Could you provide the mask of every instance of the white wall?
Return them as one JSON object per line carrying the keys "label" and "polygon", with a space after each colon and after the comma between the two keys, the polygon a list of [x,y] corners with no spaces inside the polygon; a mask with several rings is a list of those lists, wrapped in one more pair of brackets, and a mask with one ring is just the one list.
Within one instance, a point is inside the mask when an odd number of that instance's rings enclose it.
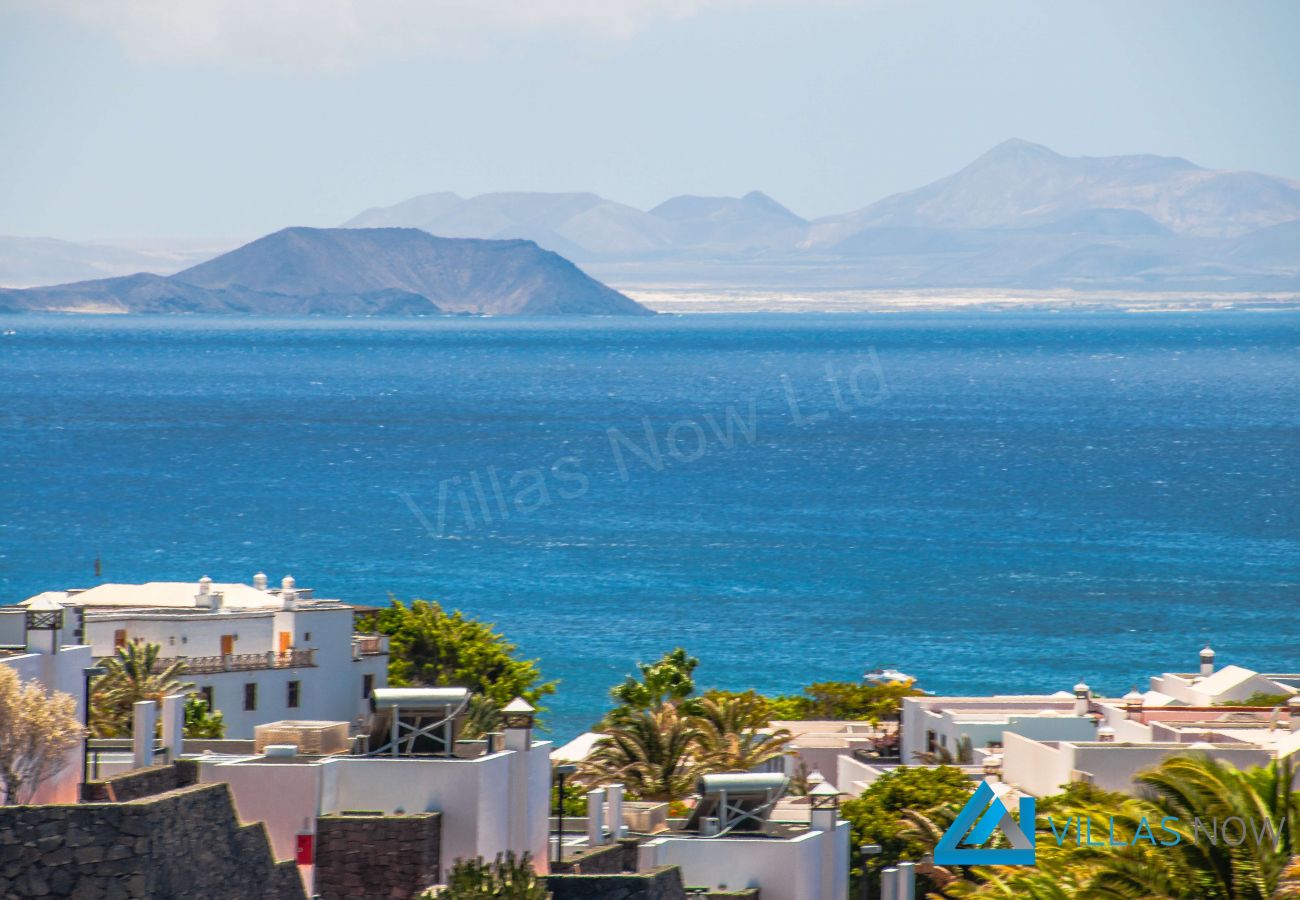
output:
{"label": "white wall", "polygon": [[[212,673],[186,672],[182,680],[194,683],[197,689],[212,687],[214,707],[223,714],[228,739],[252,739],[256,725],[287,719],[351,722],[368,711],[362,692],[365,674],[374,675],[374,687],[386,686],[387,655],[352,657],[352,607],[341,605],[337,607],[188,614],[148,613],[102,617],[93,614],[86,622],[87,635],[97,657],[113,655],[116,630],[125,630],[128,639],[160,644],[163,657],[220,657],[222,635],[237,635],[234,645],[235,654],[262,654],[279,651],[279,632],[292,633],[291,648],[315,650],[314,667],[268,668]],[[256,709],[245,710],[245,685],[257,684]],[[299,706],[288,706],[289,682],[299,681]]]}
{"label": "white wall", "polygon": [[[342,757],[329,763],[339,769],[334,791],[323,798],[325,814],[351,809],[379,810],[386,813],[438,811],[442,813],[442,865],[446,871],[457,858],[483,857],[491,860],[497,853],[510,849],[509,834],[511,807],[509,792],[510,759],[514,753],[507,751],[471,760],[440,759],[436,760]],[[549,764],[543,772],[549,790]],[[525,802],[519,804],[521,814],[528,813]],[[546,762],[545,752],[536,755]]]}
{"label": "white wall", "polygon": [[296,836],[301,833],[315,833],[315,821],[326,778],[332,775],[328,765],[247,761],[236,763],[209,762],[200,760],[200,783],[225,782],[229,784],[241,822],[248,823],[260,821],[265,823],[276,859],[294,859],[296,851]]}
{"label": "white wall", "polygon": [[680,865],[686,886],[725,887],[730,890],[758,887],[764,900],[844,900],[844,893],[835,894],[837,886],[823,884],[823,854],[830,843],[840,840],[847,850],[848,836],[837,832],[829,833],[811,831],[789,840],[738,838],[703,839],[691,837],[653,839],[642,845],[642,866]]}
{"label": "white wall", "polygon": [[115,651],[115,631],[124,630],[128,641],[138,640],[161,645],[160,657],[186,656],[193,657],[217,656],[221,654],[222,635],[238,636],[234,643],[234,654],[263,653],[276,649],[273,641],[274,615],[273,611],[232,611],[215,614],[169,615],[162,613],[144,613],[137,615],[104,615],[88,614],[86,622],[86,636],[97,656],[111,656]]}
{"label": "white wall", "polygon": [[1074,768],[1092,774],[1094,785],[1105,790],[1131,792],[1133,777],[1142,771],[1153,768],[1168,757],[1203,752],[1213,758],[1230,763],[1239,768],[1265,765],[1272,759],[1268,751],[1246,748],[1219,748],[1203,751],[1191,751],[1188,745],[1140,745],[1128,746],[1112,744],[1079,744],[1074,749]]}
{"label": "white wall", "polygon": [[[64,646],[56,653],[41,652],[0,657],[0,664],[12,668],[23,682],[38,681],[48,689],[70,694],[76,703],[76,717],[80,723],[85,720],[85,697],[83,669],[94,664],[89,646]],[[74,803],[78,801],[83,761],[83,744],[79,741],[65,756],[61,767],[54,776],[40,786],[32,798],[33,803]]]}
{"label": "white wall", "polygon": [[1014,734],[1007,734],[1003,749],[1002,780],[1036,797],[1050,796],[1061,792],[1064,785],[1069,784],[1074,766],[1072,745],[1055,745],[1036,741]]}

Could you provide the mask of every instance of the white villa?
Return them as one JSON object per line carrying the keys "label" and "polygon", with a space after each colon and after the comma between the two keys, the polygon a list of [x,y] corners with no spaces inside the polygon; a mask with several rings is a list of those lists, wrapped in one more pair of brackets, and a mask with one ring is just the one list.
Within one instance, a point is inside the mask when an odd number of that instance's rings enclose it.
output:
{"label": "white villa", "polygon": [[[993,775],[1026,793],[1041,796],[1057,793],[1069,782],[1086,782],[1111,791],[1130,791],[1134,776],[1171,756],[1196,752],[1242,767],[1262,765],[1300,752],[1300,674],[1262,674],[1234,665],[1215,670],[1213,651],[1208,647],[1200,652],[1198,672],[1154,675],[1146,692],[1135,689],[1121,698],[1095,698],[1086,682],[1052,695],[906,698],[902,714],[902,762],[911,764],[928,754],[948,754],[975,774]],[[1257,693],[1289,698],[1272,708],[1233,706]]]}
{"label": "white villa", "polygon": [[251,583],[215,583],[205,576],[196,582],[153,582],[142,584],[103,584],[92,588],[45,592],[18,605],[22,608],[57,606],[65,610],[60,642],[88,645],[95,659],[112,656],[119,647],[136,640],[161,645],[161,665],[184,661],[183,680],[191,683],[225,719],[228,739],[252,739],[257,724],[287,719],[353,722],[366,714],[367,699],[375,688],[386,686],[387,639],[379,635],[354,634],[354,607],[335,599],[315,598],[311,589],[297,587],[292,577],[283,578],[280,588],[269,588],[265,574],[257,573]]}
{"label": "white villa", "polygon": [[[71,695],[76,702],[78,719],[85,722],[85,669],[93,665],[91,648],[82,644],[65,642],[61,627],[64,621],[63,610],[55,604],[46,602],[24,609],[0,610],[0,665],[11,668],[23,682],[38,681],[49,691],[58,691]],[[77,801],[82,772],[84,747],[80,742],[66,757],[63,767],[37,790],[30,802],[36,803],[72,803]]]}

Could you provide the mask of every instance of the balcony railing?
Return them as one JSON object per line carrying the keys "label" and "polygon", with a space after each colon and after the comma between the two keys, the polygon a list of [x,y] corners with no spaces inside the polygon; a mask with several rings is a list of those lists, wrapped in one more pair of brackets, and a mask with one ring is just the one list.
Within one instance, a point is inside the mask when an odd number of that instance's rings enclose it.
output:
{"label": "balcony railing", "polygon": [[387,636],[378,634],[354,634],[352,639],[353,653],[354,657],[384,654],[388,652]]}
{"label": "balcony railing", "polygon": [[229,671],[244,671],[315,666],[314,649],[301,649],[278,653],[271,651],[263,653],[228,654],[216,656],[158,658],[151,671],[156,674],[177,663],[183,664],[185,674],[210,674]]}

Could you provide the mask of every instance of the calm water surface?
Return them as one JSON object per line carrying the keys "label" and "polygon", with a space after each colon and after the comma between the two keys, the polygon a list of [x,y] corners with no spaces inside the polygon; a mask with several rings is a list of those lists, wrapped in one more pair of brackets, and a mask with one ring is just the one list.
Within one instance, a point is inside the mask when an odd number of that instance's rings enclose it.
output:
{"label": "calm water surface", "polygon": [[493,621],[562,684],[548,718],[558,736],[572,735],[599,716],[607,688],[641,660],[682,643],[701,658],[703,683],[789,692],[815,679],[855,679],[866,666],[896,664],[939,692],[1059,691],[1083,676],[1101,690],[1121,691],[1152,670],[1188,670],[1207,639],[1225,660],[1272,670],[1299,670],[1300,313],[1149,315],[714,316],[630,321],[268,320],[53,317],[0,317],[0,374],[0,602],[18,601],[40,590],[93,584],[92,559],[102,554],[106,580],[248,580],[257,569],[357,603],[423,595]]}

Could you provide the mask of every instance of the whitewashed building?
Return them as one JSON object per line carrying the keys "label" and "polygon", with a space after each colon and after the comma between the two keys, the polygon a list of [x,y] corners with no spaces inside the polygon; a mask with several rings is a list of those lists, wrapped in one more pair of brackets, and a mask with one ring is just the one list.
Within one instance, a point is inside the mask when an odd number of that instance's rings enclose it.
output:
{"label": "whitewashed building", "polygon": [[184,678],[224,716],[228,739],[250,739],[257,724],[284,719],[354,721],[365,714],[370,692],[386,685],[387,639],[380,635],[354,634],[354,607],[335,599],[314,598],[312,590],[297,587],[291,577],[284,578],[279,588],[269,588],[265,574],[258,573],[251,584],[233,583],[219,584],[206,577],[196,582],[154,582],[142,584],[104,584],[88,589],[46,592],[19,605],[56,602],[67,609],[62,637],[68,642],[88,644],[95,658],[111,657],[118,648],[136,640],[161,646],[160,666],[184,661]]}
{"label": "whitewashed building", "polygon": [[[91,647],[67,642],[62,626],[67,618],[67,611],[49,598],[27,609],[17,608],[0,609],[0,664],[12,669],[23,682],[37,681],[49,691],[58,691],[71,695],[76,702],[78,719],[85,723],[85,669],[94,666]],[[80,743],[65,756],[63,766],[34,793],[31,803],[75,803],[78,799],[83,763],[84,744]]]}
{"label": "whitewashed building", "polygon": [[[533,708],[519,699],[507,707],[503,731],[482,742],[456,739],[469,691],[454,689],[382,689],[381,719],[385,709],[399,738],[385,746],[386,724],[379,725],[369,744],[369,755],[346,752],[311,754],[292,744],[266,746],[259,752],[206,753],[191,757],[199,763],[199,781],[228,783],[241,822],[264,822],[277,859],[298,857],[304,881],[311,892],[316,860],[302,857],[301,840],[314,834],[322,817],[358,810],[380,816],[435,812],[441,814],[440,877],[444,877],[456,859],[491,858],[506,851],[529,854],[539,872],[546,872],[551,771],[548,742],[533,740]],[[304,733],[329,728],[330,722],[301,723]],[[453,696],[445,708],[439,697]],[[422,702],[432,696],[433,708]]]}
{"label": "whitewashed building", "polygon": [[[1114,791],[1130,791],[1135,776],[1172,756],[1197,752],[1239,767],[1257,766],[1300,753],[1300,674],[1266,674],[1233,665],[1215,669],[1215,653],[1208,646],[1200,652],[1198,671],[1151,676],[1148,691],[1133,689],[1120,698],[1096,698],[1086,682],[1052,695],[906,698],[903,702],[902,729],[903,762],[914,762],[925,754],[969,748],[969,759],[962,760],[975,776],[985,772],[1027,793],[1042,796],[1058,793],[1068,783],[1083,782]],[[1280,700],[1274,707],[1242,707],[1233,704],[1254,695],[1272,695]]]}

